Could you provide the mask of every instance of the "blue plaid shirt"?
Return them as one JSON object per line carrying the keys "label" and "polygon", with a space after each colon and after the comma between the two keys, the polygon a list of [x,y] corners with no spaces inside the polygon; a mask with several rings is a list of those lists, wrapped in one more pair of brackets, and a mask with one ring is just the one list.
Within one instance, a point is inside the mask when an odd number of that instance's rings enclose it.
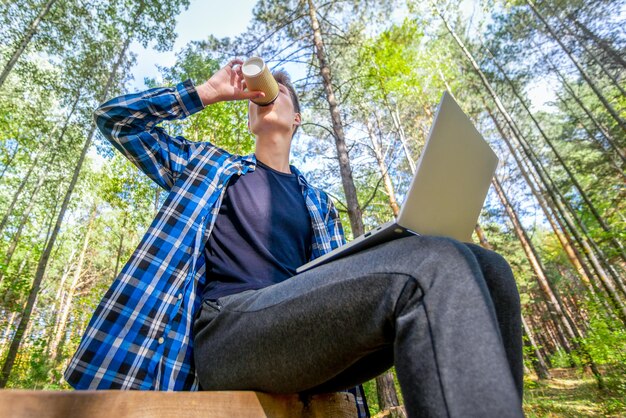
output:
{"label": "blue plaid shirt", "polygon": [[[95,112],[94,117],[99,130],[119,151],[160,186],[170,192],[142,240],[96,309],[77,349],[64,374],[69,384],[78,389],[198,390],[198,381],[193,366],[192,327],[196,312],[200,307],[205,278],[205,262],[203,249],[212,231],[229,179],[235,175],[241,176],[256,169],[255,155],[235,156],[207,142],[191,142],[180,136],[172,137],[157,125],[163,121],[185,118],[203,109],[203,105],[192,82],[188,80],[172,88],[157,88],[140,93],[124,95],[102,104]],[[339,216],[327,194],[309,185],[301,173],[295,170],[311,218],[313,234],[312,260],[345,243]],[[366,416],[361,387],[352,391],[356,396],[360,416]]]}

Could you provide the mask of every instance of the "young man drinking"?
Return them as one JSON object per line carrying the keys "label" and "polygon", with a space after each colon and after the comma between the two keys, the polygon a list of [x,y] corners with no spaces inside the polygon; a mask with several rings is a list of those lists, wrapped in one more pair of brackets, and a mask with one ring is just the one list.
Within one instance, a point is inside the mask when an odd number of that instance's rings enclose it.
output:
{"label": "young man drinking", "polygon": [[158,123],[188,117],[220,101],[261,98],[263,93],[246,91],[239,60],[233,60],[197,88],[189,80],[173,88],[159,88],[115,98],[95,110],[97,127],[114,146],[169,194],[145,236],[97,308],[64,377],[76,389],[252,390],[276,393],[314,393],[344,390],[355,387],[360,415],[367,415],[358,385],[395,366],[409,416],[475,417],[521,417],[522,365],[519,295],[509,266],[500,256],[475,245],[440,237],[418,236],[399,239],[295,275],[295,268],[345,243],[338,214],[327,194],[311,185],[289,161],[292,139],[302,120],[297,96],[285,72],[274,74],[281,92],[273,104],[264,107],[249,102],[249,127],[256,140],[254,155],[236,156],[207,142],[191,142],[182,137],[170,137]]}

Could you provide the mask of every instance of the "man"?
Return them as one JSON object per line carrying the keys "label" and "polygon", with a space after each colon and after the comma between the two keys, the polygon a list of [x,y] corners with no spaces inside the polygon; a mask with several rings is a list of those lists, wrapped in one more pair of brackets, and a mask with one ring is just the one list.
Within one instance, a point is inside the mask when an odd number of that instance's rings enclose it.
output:
{"label": "man", "polygon": [[186,117],[219,101],[253,99],[263,93],[245,91],[240,60],[233,60],[196,89],[189,80],[173,88],[154,89],[113,99],[99,107],[95,114],[97,126],[115,147],[169,193],[154,222],[97,309],[64,376],[76,389],[253,390],[282,393],[343,391],[372,378],[395,364],[409,416],[521,416],[522,365],[519,296],[508,264],[495,253],[449,239],[423,236],[399,239],[294,276],[296,267],[341,245],[345,241],[337,212],[327,194],[311,186],[289,161],[291,141],[302,119],[296,95],[285,73],[276,75],[281,93],[269,107],[249,103],[249,128],[256,138],[255,154],[238,157],[205,142],[196,143],[167,135],[158,122]]}

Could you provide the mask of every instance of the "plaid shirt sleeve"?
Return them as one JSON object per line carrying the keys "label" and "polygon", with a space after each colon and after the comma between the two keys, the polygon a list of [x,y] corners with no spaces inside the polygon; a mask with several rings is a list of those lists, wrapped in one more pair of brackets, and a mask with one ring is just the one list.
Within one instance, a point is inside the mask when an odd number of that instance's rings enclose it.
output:
{"label": "plaid shirt sleeve", "polygon": [[326,225],[328,231],[331,238],[330,243],[333,250],[345,244],[346,242],[343,229],[338,211],[330,198],[326,195],[326,199],[328,203]]}
{"label": "plaid shirt sleeve", "polygon": [[160,122],[185,118],[203,109],[204,107],[191,81],[189,80],[170,88],[157,88],[138,93],[121,96],[110,100],[99,106],[94,113],[94,120],[101,133],[126,157],[160,186],[169,191],[189,160],[196,147],[196,143],[191,142],[180,136],[173,137],[167,134],[163,128],[157,126]]}

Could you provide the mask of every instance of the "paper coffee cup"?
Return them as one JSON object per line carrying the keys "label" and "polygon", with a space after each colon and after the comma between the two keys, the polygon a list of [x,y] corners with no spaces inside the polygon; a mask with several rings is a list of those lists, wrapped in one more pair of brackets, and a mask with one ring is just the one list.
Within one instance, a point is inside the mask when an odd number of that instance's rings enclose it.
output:
{"label": "paper coffee cup", "polygon": [[279,92],[279,87],[268,67],[260,57],[251,57],[242,64],[242,71],[247,87],[248,91],[263,91],[266,97],[250,100],[260,106],[272,104],[278,96]]}

